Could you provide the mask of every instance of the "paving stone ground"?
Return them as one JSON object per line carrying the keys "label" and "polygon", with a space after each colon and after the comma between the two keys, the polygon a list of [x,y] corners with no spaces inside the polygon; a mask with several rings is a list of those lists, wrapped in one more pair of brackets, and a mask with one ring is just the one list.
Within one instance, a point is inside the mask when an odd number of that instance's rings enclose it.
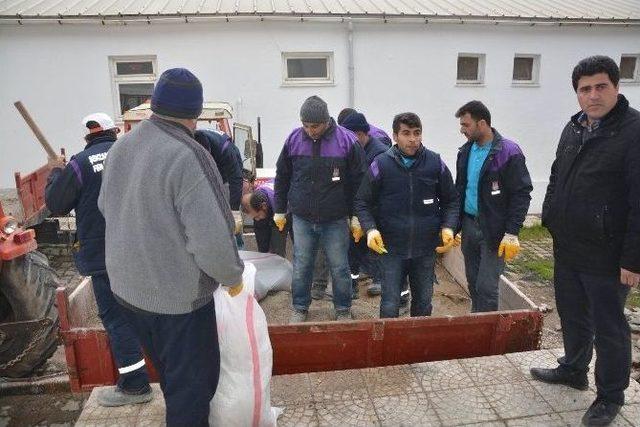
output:
{"label": "paving stone ground", "polygon": [[[528,369],[535,366],[553,367],[562,350],[553,349],[486,357],[357,370],[274,376],[271,385],[271,404],[285,409],[278,421],[279,426],[571,426],[580,426],[580,419],[595,397],[594,380],[591,374],[589,391],[580,391],[561,386],[543,384],[533,380]],[[159,388],[155,385],[153,403],[124,408],[105,409],[97,406],[94,391],[87,401],[76,426],[130,426],[163,425],[164,403]],[[625,397],[627,402],[613,426],[640,426],[640,384],[632,380]]]}

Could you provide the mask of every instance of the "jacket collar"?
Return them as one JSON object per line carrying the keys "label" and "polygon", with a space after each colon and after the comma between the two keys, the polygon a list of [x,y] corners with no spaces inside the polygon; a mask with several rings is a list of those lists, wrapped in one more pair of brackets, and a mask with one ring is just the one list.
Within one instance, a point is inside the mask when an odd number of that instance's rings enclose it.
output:
{"label": "jacket collar", "polygon": [[[601,128],[617,121],[619,117],[626,113],[628,109],[629,103],[625,96],[621,94],[618,94],[618,100],[616,104],[611,111],[608,112],[603,118],[599,120],[598,128]],[[580,120],[582,113],[584,112],[580,111],[573,115],[570,120],[575,126],[582,127],[582,123],[581,125]]]}
{"label": "jacket collar", "polygon": [[179,123],[159,117],[154,114],[148,119],[155,122],[162,123],[172,126],[185,132],[189,137],[194,138],[194,131]]}
{"label": "jacket collar", "polygon": [[[491,152],[497,152],[502,150],[503,146],[503,138],[501,134],[496,129],[492,127],[492,131],[494,136],[493,140],[491,143]],[[466,143],[459,147],[459,151],[464,151],[468,153],[473,145],[474,141],[467,141]]]}
{"label": "jacket collar", "polygon": [[110,132],[100,132],[99,134],[91,135],[86,142],[85,149],[87,149],[97,144],[105,142],[113,142],[117,140],[117,136]]}
{"label": "jacket collar", "polygon": [[[329,139],[332,138],[336,131],[337,127],[338,126],[333,118],[330,118],[329,125],[325,132],[322,135],[317,141],[324,141]],[[314,140],[310,138],[308,134],[305,132],[303,128],[300,129],[302,129],[303,137],[308,140],[313,142]]]}
{"label": "jacket collar", "polygon": [[[402,166],[404,167],[404,163],[402,161],[401,157],[406,157],[395,143],[386,153]],[[424,145],[421,145],[414,157],[416,160],[416,162],[421,158],[425,151]],[[415,166],[415,161],[414,164]]]}

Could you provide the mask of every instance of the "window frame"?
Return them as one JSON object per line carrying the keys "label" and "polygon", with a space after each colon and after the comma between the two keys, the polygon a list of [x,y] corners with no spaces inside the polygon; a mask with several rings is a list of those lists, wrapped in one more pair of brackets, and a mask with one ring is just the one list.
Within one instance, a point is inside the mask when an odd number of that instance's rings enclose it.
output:
{"label": "window frame", "polygon": [[[295,86],[334,86],[334,53],[326,51],[318,52],[294,52],[289,51],[281,53],[282,61],[282,86],[286,87]],[[287,61],[290,59],[325,59],[327,67],[327,77],[325,78],[312,77],[304,78],[296,77],[298,78],[289,77],[288,72],[288,66]]]}
{"label": "window frame", "polygon": [[[157,55],[128,55],[124,56],[109,56],[109,66],[111,82],[114,111],[114,118],[117,123],[122,124],[123,122],[122,106],[120,104],[120,84],[155,84],[158,76],[157,59]],[[117,64],[125,62],[152,62],[153,74],[134,74],[118,75],[117,70]]]}
{"label": "window frame", "polygon": [[635,64],[634,75],[631,79],[625,78],[620,77],[619,82],[625,84],[640,84],[640,53],[632,54],[626,54],[622,53],[620,57],[620,61],[618,65],[620,68],[622,64],[622,58],[635,58]]}
{"label": "window frame", "polygon": [[[482,53],[459,52],[456,58],[456,86],[483,86],[485,83],[485,76],[486,54]],[[464,80],[458,79],[458,62],[461,57],[477,58],[478,60],[477,79],[473,80]]]}
{"label": "window frame", "polygon": [[[512,87],[538,87],[540,84],[540,72],[541,54],[524,54],[516,53],[513,57],[511,73],[512,79]],[[532,80],[517,80],[513,79],[513,74],[515,63],[516,58],[529,58],[533,59],[532,66]]]}

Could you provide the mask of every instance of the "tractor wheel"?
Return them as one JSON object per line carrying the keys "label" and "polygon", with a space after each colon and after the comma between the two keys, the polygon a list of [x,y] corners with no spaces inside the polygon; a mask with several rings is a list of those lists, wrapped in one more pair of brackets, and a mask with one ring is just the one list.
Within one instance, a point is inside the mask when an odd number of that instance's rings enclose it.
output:
{"label": "tractor wheel", "polygon": [[58,278],[55,272],[49,265],[46,256],[39,252],[35,251],[10,261],[3,262],[0,274],[0,377],[20,378],[28,376],[47,361],[57,348],[59,324],[58,313],[55,303],[55,291],[58,284]]}

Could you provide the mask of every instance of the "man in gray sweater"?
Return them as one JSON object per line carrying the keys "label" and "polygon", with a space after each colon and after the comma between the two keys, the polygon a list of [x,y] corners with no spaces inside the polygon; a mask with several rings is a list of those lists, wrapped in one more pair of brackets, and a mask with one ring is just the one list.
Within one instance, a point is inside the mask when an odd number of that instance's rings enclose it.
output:
{"label": "man in gray sweater", "polygon": [[196,121],[202,110],[203,99],[201,82],[188,70],[177,68],[165,71],[156,84],[151,101],[152,117],[140,123],[112,147],[106,160],[98,206],[106,219],[106,264],[113,292],[159,374],[166,405],[166,422],[168,426],[193,426],[208,425],[209,403],[215,393],[219,374],[219,353],[213,292],[220,284],[227,286],[230,294],[236,295],[242,288],[243,263],[239,258],[234,236],[234,223],[220,175],[211,156],[193,138]]}

